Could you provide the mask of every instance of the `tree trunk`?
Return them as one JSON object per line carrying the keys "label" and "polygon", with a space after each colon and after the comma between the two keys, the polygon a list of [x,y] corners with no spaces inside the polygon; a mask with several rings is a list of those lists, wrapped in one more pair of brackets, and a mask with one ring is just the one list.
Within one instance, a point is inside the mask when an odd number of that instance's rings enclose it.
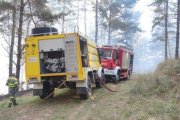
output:
{"label": "tree trunk", "polygon": [[111,43],[111,30],[110,25],[111,27],[110,22],[109,20],[108,27],[108,45],[112,44]]}
{"label": "tree trunk", "polygon": [[77,5],[78,3],[78,8],[77,13],[78,11],[77,16],[77,30],[79,33],[79,20],[80,8],[79,9],[80,5],[79,0],[78,0]]}
{"label": "tree trunk", "polygon": [[178,5],[177,16],[177,25],[176,38],[176,42],[175,55],[175,59],[178,59],[179,57],[179,27],[180,13],[180,1],[178,0],[176,1],[178,1]]}
{"label": "tree trunk", "polygon": [[13,23],[11,33],[12,34],[11,39],[10,49],[9,56],[9,76],[13,75],[12,74],[13,68],[13,56],[14,48],[15,36],[16,22],[16,6],[17,0],[12,1],[14,2],[13,5],[14,6],[12,11],[12,15]]}
{"label": "tree trunk", "polygon": [[111,45],[111,18],[112,14],[111,10],[112,0],[111,1],[109,13],[109,17],[108,26],[108,45]]}
{"label": "tree trunk", "polygon": [[98,0],[96,0],[96,4],[95,13],[95,42],[97,45],[98,33],[98,7],[99,9],[98,4]]}
{"label": "tree trunk", "polygon": [[17,59],[16,74],[17,79],[19,80],[20,76],[21,61],[22,55],[22,50],[21,46],[22,38],[22,32],[23,22],[23,18],[24,4],[24,0],[21,0],[20,10],[19,19],[19,23],[18,36],[18,40],[17,51],[18,49]]}
{"label": "tree trunk", "polygon": [[65,0],[63,0],[63,10],[62,23],[62,29],[61,33],[64,33],[64,28],[65,16]]}
{"label": "tree trunk", "polygon": [[84,23],[85,35],[87,34],[86,31],[87,33],[86,26],[86,2],[88,1],[84,0]]}
{"label": "tree trunk", "polygon": [[165,5],[165,60],[169,59],[168,58],[167,51],[167,45],[168,41],[167,43],[168,39],[168,0],[166,0]]}

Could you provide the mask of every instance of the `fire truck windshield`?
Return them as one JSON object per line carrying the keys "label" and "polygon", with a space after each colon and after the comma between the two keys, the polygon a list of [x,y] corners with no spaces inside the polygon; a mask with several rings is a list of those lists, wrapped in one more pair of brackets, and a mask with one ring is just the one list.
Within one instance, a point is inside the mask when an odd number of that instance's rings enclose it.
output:
{"label": "fire truck windshield", "polygon": [[111,59],[112,57],[112,50],[106,49],[101,49],[103,48],[99,49],[98,49],[101,59]]}

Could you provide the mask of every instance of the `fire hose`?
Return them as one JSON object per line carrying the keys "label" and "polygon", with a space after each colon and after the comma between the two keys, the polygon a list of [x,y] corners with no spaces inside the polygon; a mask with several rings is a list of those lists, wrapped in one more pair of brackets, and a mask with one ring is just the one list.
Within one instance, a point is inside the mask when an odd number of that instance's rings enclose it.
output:
{"label": "fire hose", "polygon": [[100,82],[104,87],[105,88],[109,91],[112,92],[118,92],[118,91],[110,89],[111,88],[107,87],[104,81],[104,79],[103,81],[100,77],[99,80]]}
{"label": "fire hose", "polygon": [[[98,79],[101,85],[102,84],[104,87],[105,88],[109,91],[112,92],[118,92],[118,91],[110,89],[111,88],[107,87],[104,81],[105,81],[105,77],[103,81],[102,77],[98,77]],[[95,82],[94,78],[95,79],[93,71],[93,67],[92,69],[93,79]]]}
{"label": "fire hose", "polygon": [[[112,92],[118,92],[118,91],[110,89],[111,88],[107,87],[103,79],[99,78],[98,81],[99,79],[100,85],[101,83],[104,87],[105,88],[109,91]],[[50,94],[43,99],[39,101],[32,102],[31,104],[36,104],[44,101],[48,99],[55,91],[54,89]],[[56,88],[60,88],[66,81],[64,81]],[[94,80],[94,77],[93,78]],[[91,96],[91,95],[90,94],[90,96]]]}
{"label": "fire hose", "polygon": [[[55,91],[55,88],[50,94],[43,99],[37,102],[42,102],[49,98]],[[64,81],[56,88],[60,88],[66,81]]]}

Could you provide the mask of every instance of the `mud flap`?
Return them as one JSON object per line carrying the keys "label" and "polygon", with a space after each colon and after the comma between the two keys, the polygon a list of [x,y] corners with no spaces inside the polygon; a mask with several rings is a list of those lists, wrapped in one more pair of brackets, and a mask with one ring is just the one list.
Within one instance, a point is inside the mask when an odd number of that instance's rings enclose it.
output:
{"label": "mud flap", "polygon": [[41,96],[43,91],[42,89],[33,89],[33,96]]}
{"label": "mud flap", "polygon": [[40,83],[36,83],[38,84],[33,84],[33,96],[38,96],[43,94],[43,85]]}
{"label": "mud flap", "polygon": [[76,93],[79,94],[88,94],[86,87],[77,87],[76,89]]}

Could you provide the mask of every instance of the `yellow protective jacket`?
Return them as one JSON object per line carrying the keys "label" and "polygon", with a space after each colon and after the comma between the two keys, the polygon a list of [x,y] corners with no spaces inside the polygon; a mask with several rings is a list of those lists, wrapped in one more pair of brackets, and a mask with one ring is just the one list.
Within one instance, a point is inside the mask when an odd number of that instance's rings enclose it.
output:
{"label": "yellow protective jacket", "polygon": [[18,85],[18,81],[16,77],[9,77],[6,83],[6,85],[10,88],[16,88]]}

